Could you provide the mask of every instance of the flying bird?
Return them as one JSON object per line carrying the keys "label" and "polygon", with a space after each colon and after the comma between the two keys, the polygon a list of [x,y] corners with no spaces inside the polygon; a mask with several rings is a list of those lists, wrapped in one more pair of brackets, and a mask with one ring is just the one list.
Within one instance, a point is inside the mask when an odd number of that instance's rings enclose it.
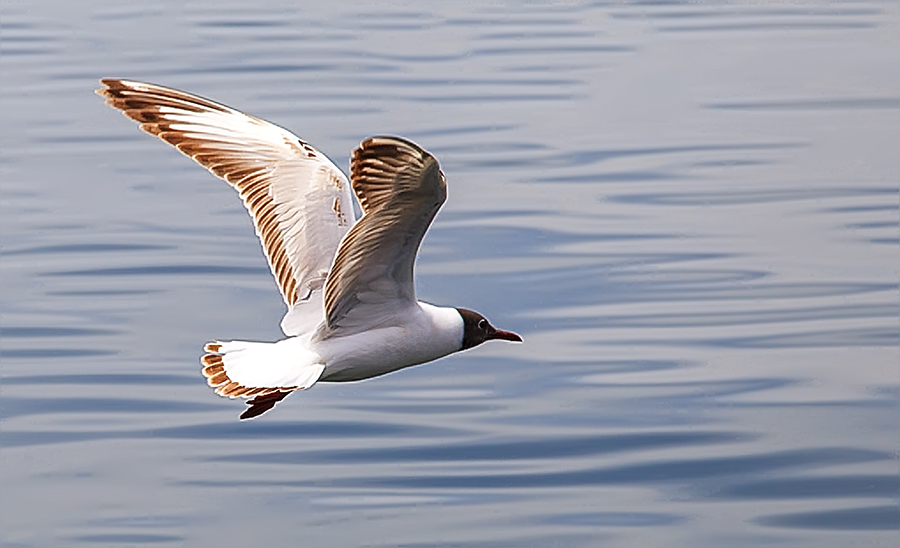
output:
{"label": "flying bird", "polygon": [[[413,265],[421,240],[447,196],[446,180],[435,157],[414,143],[395,136],[368,137],[351,155],[350,180],[322,153],[283,128],[199,96],[154,84],[118,79],[103,79],[97,92],[110,105],[140,124],[141,129],[167,142],[228,183],[238,192],[252,218],[266,257],[288,309],[280,325],[287,338],[277,342],[217,341],[208,343],[200,362],[208,383],[220,396],[250,398],[241,419],[259,416],[294,391],[310,388],[316,383],[363,380],[436,359],[495,339],[522,342],[520,335],[494,328],[484,316],[469,309],[436,306],[416,300]],[[357,199],[363,216],[355,218],[351,190]]]}

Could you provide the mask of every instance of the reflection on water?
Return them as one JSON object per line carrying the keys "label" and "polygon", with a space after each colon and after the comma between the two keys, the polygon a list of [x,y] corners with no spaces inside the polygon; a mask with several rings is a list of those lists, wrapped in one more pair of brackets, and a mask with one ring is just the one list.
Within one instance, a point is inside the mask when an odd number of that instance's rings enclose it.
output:
{"label": "reflection on water", "polygon": [[[46,0],[3,8],[0,241],[2,245],[0,451],[0,542],[5,546],[274,544],[405,546],[884,546],[896,539],[897,511],[898,211],[898,12],[894,2],[727,4],[697,2],[496,7],[459,11],[452,6],[248,5],[61,3]],[[138,77],[206,95],[294,130],[344,166],[349,150],[370,133],[396,133],[415,139],[438,156],[450,183],[450,198],[424,243],[417,269],[421,299],[478,309],[527,339],[520,347],[486,347],[370,382],[323,386],[289,397],[271,417],[238,423],[239,403],[214,397],[198,375],[201,345],[212,338],[278,339],[282,304],[246,214],[228,187],[139,131],[92,95],[98,77]]]}

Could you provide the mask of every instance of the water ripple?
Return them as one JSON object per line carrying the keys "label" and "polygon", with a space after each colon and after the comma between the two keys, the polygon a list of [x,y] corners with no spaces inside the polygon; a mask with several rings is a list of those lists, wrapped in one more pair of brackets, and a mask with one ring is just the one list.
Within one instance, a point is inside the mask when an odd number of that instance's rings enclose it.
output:
{"label": "water ripple", "polygon": [[166,534],[142,533],[107,533],[103,534],[95,534],[76,536],[71,538],[72,541],[80,543],[125,545],[138,544],[181,543],[185,542],[185,537],[181,536]]}
{"label": "water ripple", "polygon": [[609,454],[623,452],[724,443],[733,443],[739,440],[747,440],[746,435],[714,432],[675,433],[671,432],[647,432],[649,433],[561,438],[542,438],[538,440],[483,443],[455,443],[420,447],[372,448],[353,450],[285,452],[231,455],[210,459],[216,461],[249,462],[272,464],[295,464],[304,462],[357,464],[370,463],[401,463],[458,461],[462,462],[507,461],[542,459],[564,459],[573,457]]}
{"label": "water ripple", "polygon": [[344,485],[362,485],[410,489],[522,489],[546,487],[629,484],[651,484],[661,482],[682,482],[721,477],[737,477],[750,474],[766,474],[785,469],[800,468],[812,469],[819,467],[891,460],[891,455],[881,452],[842,448],[820,448],[768,453],[756,455],[678,460],[631,465],[622,465],[571,471],[544,473],[526,473],[476,474],[456,473],[449,475],[413,475],[374,477],[360,477],[340,481]]}
{"label": "water ripple", "polygon": [[76,277],[111,277],[134,276],[138,277],[168,275],[218,275],[251,274],[255,275],[267,272],[266,267],[248,267],[201,264],[187,265],[149,265],[137,267],[117,267],[58,271],[42,273],[43,276]]}
{"label": "water ripple", "polygon": [[815,498],[892,498],[900,494],[900,478],[896,475],[861,475],[838,475],[818,477],[767,479],[746,483],[739,483],[725,487],[713,496],[717,498],[738,499],[785,500]]}
{"label": "water ripple", "polygon": [[824,99],[820,98],[810,99],[751,101],[742,101],[711,103],[704,107],[709,108],[731,110],[781,110],[800,111],[804,110],[869,109],[888,109],[893,110],[900,109],[900,97],[854,97],[840,98]]}
{"label": "water ripple", "polygon": [[[270,422],[263,424],[249,424],[238,422],[201,424],[144,430],[49,430],[33,431],[4,429],[2,447],[9,448],[53,444],[77,443],[113,439],[167,439],[190,440],[272,440],[312,438],[319,439],[356,439],[361,436],[390,437],[437,437],[458,434],[456,430],[445,428],[364,422],[322,421],[314,424],[307,423]],[[185,413],[223,409],[223,403],[213,404],[164,400],[129,400],[110,398],[84,398],[58,399],[50,402],[38,400],[4,398],[3,417],[10,418],[28,415],[59,413],[136,413]]]}
{"label": "water ripple", "polygon": [[[0,419],[5,420],[17,417],[51,414],[86,414],[91,413],[114,414],[133,413],[137,414],[160,413],[166,414],[205,411],[222,408],[219,404],[172,400],[156,400],[136,398],[92,397],[83,397],[64,396],[53,398],[33,398],[4,397],[4,403],[0,411]],[[8,435],[14,440],[18,435],[25,439],[36,432],[4,431],[4,438]],[[4,445],[9,441],[4,439]]]}
{"label": "water ripple", "polygon": [[900,510],[896,504],[891,505],[810,512],[786,513],[761,517],[754,520],[759,524],[772,527],[778,527],[804,529],[813,529],[829,531],[897,531],[900,527]]}

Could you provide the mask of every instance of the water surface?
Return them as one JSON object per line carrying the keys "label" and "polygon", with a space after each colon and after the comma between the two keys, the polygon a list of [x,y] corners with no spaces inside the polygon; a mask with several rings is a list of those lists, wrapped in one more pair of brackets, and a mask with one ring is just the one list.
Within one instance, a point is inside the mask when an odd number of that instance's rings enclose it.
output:
{"label": "water surface", "polygon": [[[900,88],[900,12],[895,2],[749,3],[688,2],[486,6],[281,3],[77,2],[38,1],[2,7],[0,133],[2,287],[0,437],[0,542],[3,546],[254,545],[460,547],[593,546],[886,546],[895,542],[899,524],[897,459]],[[283,306],[245,211],[229,187],[135,127],[92,94],[99,77],[143,79],[199,93],[289,128],[345,167],[351,150],[369,134],[404,134],[437,155],[449,180],[450,197],[424,242],[417,268],[420,299],[476,309],[527,339],[524,345],[494,344],[369,382],[321,385],[291,397],[261,419],[239,423],[240,403],[216,397],[198,374],[202,343],[215,338],[277,340]]]}

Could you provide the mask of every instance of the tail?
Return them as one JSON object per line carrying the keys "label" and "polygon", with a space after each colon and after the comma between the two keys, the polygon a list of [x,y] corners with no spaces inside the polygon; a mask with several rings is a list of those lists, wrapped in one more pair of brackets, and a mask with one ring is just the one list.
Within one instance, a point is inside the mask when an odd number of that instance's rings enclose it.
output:
{"label": "tail", "polygon": [[206,354],[200,360],[203,366],[202,372],[217,394],[231,398],[244,397],[254,397],[246,403],[252,406],[241,415],[240,419],[253,418],[272,408],[275,404],[293,391],[309,388],[316,383],[324,370],[324,365],[317,363],[318,355],[298,346],[294,340],[288,339],[277,343],[267,343],[236,341],[208,343],[205,347]]}

